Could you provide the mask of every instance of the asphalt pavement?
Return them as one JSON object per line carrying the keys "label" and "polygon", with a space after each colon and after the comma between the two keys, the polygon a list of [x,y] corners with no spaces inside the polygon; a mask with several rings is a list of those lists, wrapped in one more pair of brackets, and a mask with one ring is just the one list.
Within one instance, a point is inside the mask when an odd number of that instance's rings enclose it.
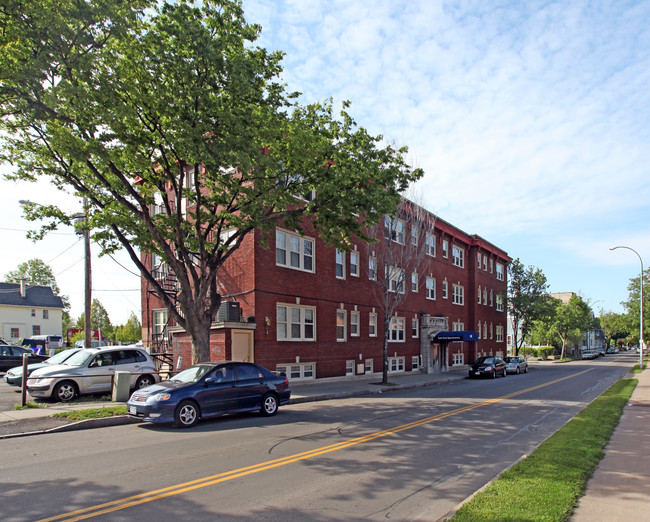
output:
{"label": "asphalt pavement", "polygon": [[[586,494],[581,498],[571,519],[572,522],[624,521],[629,522],[647,519],[650,512],[650,448],[650,370],[629,376],[638,379],[638,384],[624,410],[619,424],[605,450],[605,455],[587,486]],[[442,374],[407,374],[390,376],[391,386],[379,385],[377,377],[352,379],[346,378],[325,379],[309,383],[291,383],[292,395],[291,404],[384,393],[396,390],[437,385],[444,385],[467,378],[465,369]],[[47,404],[46,407],[0,412],[0,439],[30,436],[58,431],[66,431],[141,422],[126,416],[121,416],[75,422],[51,416],[58,412],[118,405],[123,403],[86,402],[73,404]]]}

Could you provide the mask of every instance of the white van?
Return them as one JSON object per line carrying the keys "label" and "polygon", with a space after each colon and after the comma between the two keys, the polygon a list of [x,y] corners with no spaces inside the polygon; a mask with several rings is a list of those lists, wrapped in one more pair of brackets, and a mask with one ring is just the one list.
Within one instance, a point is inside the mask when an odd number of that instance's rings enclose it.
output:
{"label": "white van", "polygon": [[45,341],[45,353],[49,354],[51,349],[52,350],[64,347],[64,338],[60,335],[35,335],[30,338],[36,340],[41,340]]}

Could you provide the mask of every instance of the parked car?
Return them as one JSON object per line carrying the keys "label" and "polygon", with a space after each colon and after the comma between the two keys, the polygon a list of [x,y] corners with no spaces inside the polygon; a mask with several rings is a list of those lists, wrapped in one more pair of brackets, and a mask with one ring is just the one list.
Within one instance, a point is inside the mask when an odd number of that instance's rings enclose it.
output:
{"label": "parked car", "polygon": [[29,349],[35,353],[41,355],[48,355],[45,349],[46,343],[47,342],[43,339],[24,338],[21,343],[21,346]]}
{"label": "parked car", "polygon": [[[91,343],[90,348],[99,348],[107,346],[105,342],[103,341],[95,340],[91,340],[90,345]],[[74,347],[77,348],[85,348],[85,340],[81,339],[83,340],[77,340],[75,343]]]}
{"label": "parked car", "polygon": [[7,345],[0,345],[0,371],[6,371],[22,363],[23,358],[23,354],[27,353],[29,363],[40,362],[45,360],[49,357],[42,355],[37,355],[29,348],[6,344]]}
{"label": "parked car", "polygon": [[606,351],[607,354],[615,354],[619,353],[619,349],[614,347],[608,347]]}
{"label": "parked car", "polygon": [[[79,350],[77,349],[71,348],[58,353],[41,362],[29,364],[27,368],[27,378],[35,370],[43,367],[47,367],[51,365],[57,365],[62,363]],[[23,367],[21,365],[13,368],[9,369],[5,375],[5,382],[10,385],[17,386],[22,386],[23,376]]]}
{"label": "parked car", "polygon": [[44,352],[40,351],[36,353],[43,354],[50,354],[50,350],[51,351],[64,347],[64,338],[60,335],[35,335],[31,337],[31,340],[38,341],[44,341]]}
{"label": "parked car", "polygon": [[594,350],[582,350],[581,353],[581,359],[594,359],[598,357],[598,353]]}
{"label": "parked car", "polygon": [[179,427],[186,428],[194,426],[199,420],[235,412],[257,411],[266,416],[275,415],[279,406],[287,404],[291,393],[286,376],[279,376],[263,367],[253,363],[237,362],[212,362],[197,364],[183,371],[166,381],[135,391],[127,403],[129,415],[148,422],[159,423],[173,423]]}
{"label": "parked car", "polygon": [[116,371],[125,371],[131,373],[131,388],[141,388],[159,382],[160,378],[153,360],[144,350],[131,346],[122,346],[96,349],[90,348],[80,350],[61,364],[35,370],[29,377],[27,381],[27,391],[33,398],[52,398],[64,402],[70,401],[80,395],[110,392],[112,384],[112,379]]}
{"label": "parked car", "polygon": [[515,373],[513,374],[528,373],[528,364],[526,359],[522,356],[507,356],[503,358],[506,365],[506,369],[507,373]]}
{"label": "parked car", "polygon": [[483,376],[495,378],[500,374],[504,377],[507,375],[505,362],[502,358],[494,356],[485,356],[479,358],[470,365],[469,372],[469,378]]}

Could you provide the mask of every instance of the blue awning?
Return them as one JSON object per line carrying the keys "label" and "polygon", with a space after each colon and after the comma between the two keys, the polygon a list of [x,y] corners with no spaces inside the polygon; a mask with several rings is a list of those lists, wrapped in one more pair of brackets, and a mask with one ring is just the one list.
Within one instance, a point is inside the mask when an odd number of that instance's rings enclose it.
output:
{"label": "blue awning", "polygon": [[468,331],[443,331],[436,334],[433,339],[434,342],[441,342],[464,341],[478,341],[478,334],[471,330]]}

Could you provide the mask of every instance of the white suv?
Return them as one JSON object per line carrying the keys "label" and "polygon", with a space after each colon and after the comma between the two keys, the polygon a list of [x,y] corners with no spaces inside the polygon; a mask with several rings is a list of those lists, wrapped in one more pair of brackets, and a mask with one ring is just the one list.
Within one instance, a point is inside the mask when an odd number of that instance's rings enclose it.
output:
{"label": "white suv", "polygon": [[27,391],[34,398],[46,398],[50,397],[63,402],[67,402],[83,394],[106,393],[111,391],[113,377],[116,371],[126,371],[131,373],[131,389],[138,389],[159,382],[160,378],[153,360],[143,349],[132,346],[121,346],[98,349],[90,348],[81,350],[73,355],[62,364],[38,369],[32,373],[27,381]]}

